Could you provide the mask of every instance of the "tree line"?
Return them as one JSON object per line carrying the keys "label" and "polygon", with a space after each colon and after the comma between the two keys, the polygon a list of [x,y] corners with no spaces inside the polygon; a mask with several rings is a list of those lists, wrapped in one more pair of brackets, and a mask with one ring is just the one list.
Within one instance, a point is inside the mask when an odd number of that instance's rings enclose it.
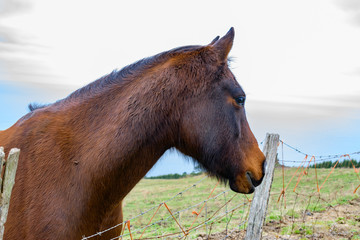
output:
{"label": "tree line", "polygon": [[[204,172],[198,165],[195,172],[189,173],[184,172],[181,174],[176,173],[174,174],[169,174],[157,176],[147,177],[144,178],[147,179],[177,179],[184,178],[190,176],[196,176],[201,174]],[[356,160],[354,159],[350,160],[344,159],[344,160],[338,163],[336,167],[337,168],[352,168],[354,164],[355,168],[360,168],[360,160]],[[331,168],[335,165],[336,161],[323,161],[325,162],[316,163],[316,168]],[[276,158],[276,167],[281,167],[281,165],[279,162],[278,158]],[[315,168],[315,164],[313,164],[308,167],[312,168]]]}
{"label": "tree line", "polygon": [[174,173],[176,174],[171,174],[156,176],[149,177],[145,177],[145,179],[177,179],[184,178],[190,176],[196,176],[202,174],[202,172],[193,172],[188,174],[185,172],[182,173],[184,174],[180,174]]}
{"label": "tree line", "polygon": [[[360,159],[359,161],[352,159],[351,161],[346,159],[337,164],[336,168],[352,168],[353,166],[353,165],[357,168],[359,168],[360,166]],[[335,162],[329,161],[323,161],[325,162],[317,163],[316,164],[316,168],[331,168],[335,165],[336,161]],[[315,165],[313,164],[309,167],[314,168],[315,168]]]}

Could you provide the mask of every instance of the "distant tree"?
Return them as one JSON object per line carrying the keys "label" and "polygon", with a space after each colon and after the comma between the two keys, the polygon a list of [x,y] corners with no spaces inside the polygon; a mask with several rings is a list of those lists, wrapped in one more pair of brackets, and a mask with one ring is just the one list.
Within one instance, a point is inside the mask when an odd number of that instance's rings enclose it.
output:
{"label": "distant tree", "polygon": [[196,162],[194,166],[194,172],[201,173],[205,172],[204,168],[197,162]]}
{"label": "distant tree", "polygon": [[202,172],[196,173],[197,172],[193,172],[189,174],[188,174],[185,172],[181,173],[183,174],[174,173],[176,174],[171,174],[156,176],[149,177],[145,177],[145,179],[175,179],[184,178],[188,176],[194,176],[202,174]]}
{"label": "distant tree", "polygon": [[[347,159],[342,160],[344,161],[339,162],[336,166],[336,168],[353,168],[353,164],[355,167],[355,168],[359,168],[360,166],[360,161],[353,159],[351,159],[351,161]],[[336,161],[332,162],[333,161],[325,161],[323,162],[317,163],[316,166],[316,168],[333,168],[336,163]],[[313,164],[309,167],[314,168],[315,166],[314,164]]]}

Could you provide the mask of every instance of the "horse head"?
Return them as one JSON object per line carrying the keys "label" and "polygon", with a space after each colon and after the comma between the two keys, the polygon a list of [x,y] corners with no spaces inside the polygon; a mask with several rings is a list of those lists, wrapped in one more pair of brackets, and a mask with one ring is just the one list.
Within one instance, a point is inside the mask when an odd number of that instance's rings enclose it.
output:
{"label": "horse head", "polygon": [[187,99],[182,106],[180,114],[179,139],[176,147],[185,154],[194,158],[207,170],[209,174],[229,183],[232,190],[236,192],[247,193],[252,193],[255,187],[260,184],[264,175],[264,169],[265,157],[261,151],[246,119],[245,106],[246,95],[228,66],[228,55],[232,47],[234,36],[234,29],[233,28],[222,38],[216,38],[208,45],[189,52],[177,59],[178,69],[183,73],[178,73],[186,89],[182,93],[187,92],[181,97]]}

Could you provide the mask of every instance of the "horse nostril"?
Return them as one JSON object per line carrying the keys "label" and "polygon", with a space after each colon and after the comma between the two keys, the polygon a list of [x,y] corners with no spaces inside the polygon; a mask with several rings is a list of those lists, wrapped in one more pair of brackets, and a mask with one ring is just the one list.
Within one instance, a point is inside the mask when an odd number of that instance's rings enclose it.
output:
{"label": "horse nostril", "polygon": [[246,174],[247,177],[250,181],[254,187],[256,187],[261,184],[262,180],[262,178],[259,180],[254,179],[254,178],[251,172],[249,171],[247,171]]}
{"label": "horse nostril", "polygon": [[264,175],[267,168],[267,163],[266,158],[263,163],[263,173]]}
{"label": "horse nostril", "polygon": [[247,179],[251,181],[250,182],[254,185],[253,181],[254,181],[253,177],[251,173],[252,172],[247,171],[246,174]]}

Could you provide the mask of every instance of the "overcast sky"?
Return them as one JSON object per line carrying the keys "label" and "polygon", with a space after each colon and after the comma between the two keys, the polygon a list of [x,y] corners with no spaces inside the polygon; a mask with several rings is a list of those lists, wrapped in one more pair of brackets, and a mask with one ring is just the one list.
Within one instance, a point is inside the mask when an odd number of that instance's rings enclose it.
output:
{"label": "overcast sky", "polygon": [[[27,112],[28,102],[52,102],[65,97],[71,92],[117,68],[121,68],[139,59],[176,47],[186,45],[208,44],[216,35],[223,35],[233,26],[236,32],[233,48],[230,54],[234,59],[231,67],[237,79],[247,93],[247,107],[248,120],[259,142],[264,138],[266,132],[278,132],[282,140],[308,153],[318,155],[356,152],[360,149],[360,0],[306,0],[290,1],[286,0],[230,1],[192,1],[186,0],[176,3],[172,1],[78,1],[68,0],[58,1],[36,0],[20,1],[0,0],[0,100],[1,104],[0,129],[6,129]],[[152,174],[179,171],[190,171],[192,167],[171,153],[169,159],[161,161]],[[287,157],[296,157],[289,153]]]}

